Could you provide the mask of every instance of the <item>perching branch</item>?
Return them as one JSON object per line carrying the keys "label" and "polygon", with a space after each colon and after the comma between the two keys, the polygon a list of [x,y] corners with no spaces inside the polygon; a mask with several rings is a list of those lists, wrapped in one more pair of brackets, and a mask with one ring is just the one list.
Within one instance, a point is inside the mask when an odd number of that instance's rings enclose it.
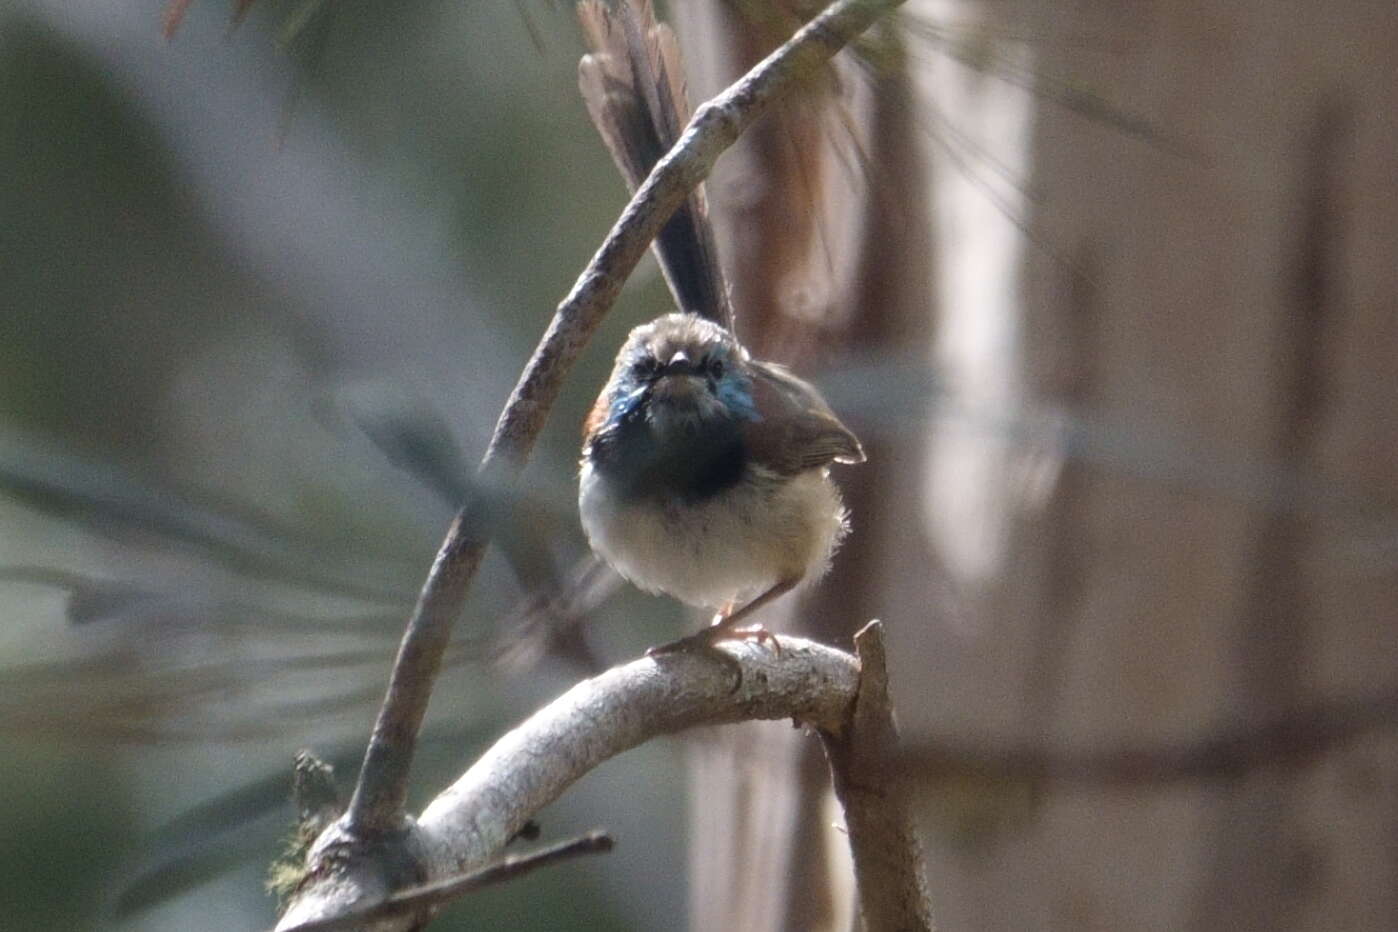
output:
{"label": "perching branch", "polygon": [[456,516],[433,564],[404,635],[343,828],[361,839],[405,830],[407,781],[417,738],[454,621],[482,559],[501,495],[507,495],[527,460],[565,376],[658,231],[683,200],[707,176],[719,155],[769,106],[902,0],[837,0],[729,89],[699,108],[678,143],[642,184],[553,318],[504,409],[477,474],[478,493]]}
{"label": "perching branch", "polygon": [[[712,652],[693,651],[643,658],[580,683],[497,742],[454,784],[438,796],[416,821],[404,819],[399,832],[368,838],[352,834],[342,819],[320,836],[308,854],[306,879],[277,927],[281,931],[373,908],[406,888],[417,888],[476,869],[496,856],[528,821],[587,772],[609,758],[655,737],[695,726],[761,719],[791,719],[829,734],[843,734],[851,725],[860,669],[854,656],[792,636],[782,636],[779,655],[766,646],[732,642],[720,646],[730,662]],[[422,910],[376,917],[374,929],[409,929],[425,915]],[[735,666],[742,675],[735,690]]]}

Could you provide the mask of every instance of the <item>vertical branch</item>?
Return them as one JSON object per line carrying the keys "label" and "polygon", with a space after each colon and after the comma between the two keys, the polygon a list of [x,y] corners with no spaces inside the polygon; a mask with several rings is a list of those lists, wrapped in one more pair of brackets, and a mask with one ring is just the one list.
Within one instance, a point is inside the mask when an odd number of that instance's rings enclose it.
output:
{"label": "vertical branch", "polygon": [[933,929],[924,855],[914,827],[904,782],[894,759],[898,740],[889,693],[881,624],[872,622],[855,635],[861,673],[851,725],[843,735],[822,734],[835,791],[844,811],[855,867],[861,915],[866,932],[909,932]]}

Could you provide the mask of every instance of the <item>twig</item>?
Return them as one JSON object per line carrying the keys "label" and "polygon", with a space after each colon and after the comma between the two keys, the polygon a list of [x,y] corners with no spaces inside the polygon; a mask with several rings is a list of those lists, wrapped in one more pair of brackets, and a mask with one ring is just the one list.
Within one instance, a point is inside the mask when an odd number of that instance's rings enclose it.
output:
{"label": "twig", "polygon": [[860,911],[865,932],[912,932],[933,929],[925,860],[915,829],[903,781],[897,767],[897,735],[889,693],[881,626],[873,621],[854,636],[862,671],[850,728],[842,733],[822,733],[836,795],[844,810],[859,893]]}
{"label": "twig", "polygon": [[786,93],[901,0],[837,0],[729,89],[699,108],[677,144],[640,187],[556,313],[505,406],[478,472],[478,487],[488,491],[463,507],[453,522],[430,571],[404,635],[347,815],[347,830],[362,836],[392,832],[403,827],[408,776],[417,738],[453,624],[484,553],[494,515],[499,514],[497,495],[508,493],[530,453],[565,376],[658,231],[683,200],[707,176],[718,156],[779,96]]}
{"label": "twig", "polygon": [[330,918],[315,920],[293,927],[289,932],[342,932],[364,926],[376,921],[402,918],[425,913],[470,893],[494,884],[509,881],[538,869],[583,855],[609,852],[615,846],[612,837],[601,830],[527,854],[508,856],[496,863],[480,869],[400,891],[374,906]]}
{"label": "twig", "polygon": [[[637,660],[582,682],[499,740],[458,781],[439,795],[416,820],[405,820],[402,831],[367,839],[350,834],[341,820],[318,838],[307,858],[306,879],[277,928],[286,931],[389,900],[396,891],[472,870],[496,856],[530,819],[599,763],[655,737],[691,727],[747,720],[790,718],[825,732],[842,732],[849,723],[859,678],[857,660],[844,652],[796,637],[782,635],[780,655],[765,646],[741,643],[721,645],[727,660],[707,651],[681,652]],[[422,911],[374,924],[384,930],[415,928]],[[734,662],[742,674],[734,690]]]}
{"label": "twig", "polygon": [[293,796],[298,812],[298,824],[301,828],[317,834],[345,810],[335,783],[333,766],[320,759],[310,750],[302,750],[296,754],[294,771]]}

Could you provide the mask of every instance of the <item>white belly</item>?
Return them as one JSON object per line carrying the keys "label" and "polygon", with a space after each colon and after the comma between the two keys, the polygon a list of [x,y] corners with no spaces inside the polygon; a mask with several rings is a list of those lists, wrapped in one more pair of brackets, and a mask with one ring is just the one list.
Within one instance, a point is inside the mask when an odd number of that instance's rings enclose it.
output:
{"label": "white belly", "polygon": [[580,481],[579,505],[583,527],[594,550],[631,582],[650,592],[663,592],[691,605],[716,609],[732,603],[740,605],[785,579],[814,580],[824,573],[831,555],[848,526],[838,491],[823,470],[811,471],[790,479],[741,484],[698,503],[621,502],[613,494],[608,483],[584,463]]}

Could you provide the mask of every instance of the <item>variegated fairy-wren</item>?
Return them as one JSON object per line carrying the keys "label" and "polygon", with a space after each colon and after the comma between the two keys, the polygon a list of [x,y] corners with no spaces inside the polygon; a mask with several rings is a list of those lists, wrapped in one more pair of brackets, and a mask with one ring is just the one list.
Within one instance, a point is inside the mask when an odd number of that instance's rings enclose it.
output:
{"label": "variegated fairy-wren", "polygon": [[780,366],[752,359],[724,328],[695,314],[675,313],[634,329],[619,353],[613,372],[585,425],[579,500],[583,527],[594,550],[636,586],[720,612],[706,638],[769,637],[762,629],[741,627],[753,611],[807,579],[819,578],[847,527],[846,511],[828,470],[831,462],[852,463],[865,459],[859,441],[832,412],[816,389]]}
{"label": "variegated fairy-wren", "polygon": [[[681,312],[666,315],[632,330],[584,427],[579,500],[582,523],[593,549],[637,587],[720,612],[715,626],[689,640],[772,639],[762,628],[740,628],[757,608],[822,572],[847,528],[846,511],[828,472],[833,462],[861,462],[865,457],[856,436],[841,423],[816,389],[780,366],[752,359],[732,334],[732,314],[702,193],[697,190],[661,231],[653,246]],[[677,44],[668,29],[654,20],[650,3],[583,1],[577,7],[591,51],[580,64],[580,87],[591,117],[633,191],[679,135],[687,112]]]}

